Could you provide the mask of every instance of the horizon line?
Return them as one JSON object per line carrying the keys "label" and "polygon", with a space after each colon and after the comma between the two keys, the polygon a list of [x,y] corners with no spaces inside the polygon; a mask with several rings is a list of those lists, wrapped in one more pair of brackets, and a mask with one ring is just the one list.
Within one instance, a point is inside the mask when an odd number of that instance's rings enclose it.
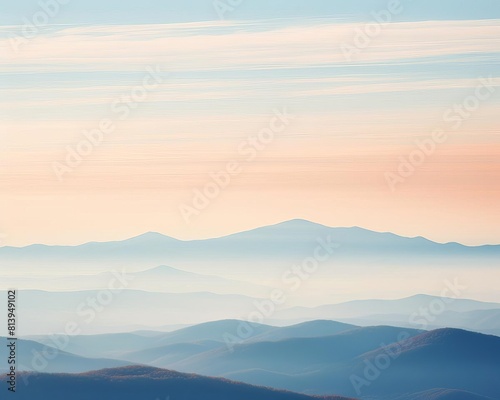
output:
{"label": "horizon line", "polygon": [[135,239],[148,235],[159,235],[165,238],[181,242],[191,242],[220,239],[239,234],[250,232],[256,230],[268,228],[288,223],[298,222],[316,225],[331,229],[358,229],[380,234],[390,234],[401,238],[412,239],[423,239],[435,244],[448,245],[459,245],[469,248],[488,247],[499,246],[500,243],[494,244],[487,243],[478,245],[469,245],[455,241],[441,242],[433,240],[421,235],[413,236],[406,236],[389,231],[379,231],[358,226],[334,226],[326,225],[322,223],[302,218],[294,218],[281,221],[276,223],[254,227],[222,235],[205,237],[194,239],[180,239],[165,233],[154,231],[148,231],[132,236],[126,237],[121,239],[104,241],[87,241],[74,244],[65,245],[57,244],[33,243],[21,246],[14,246],[8,245],[0,246],[0,249],[12,248],[19,249],[27,248],[35,246],[54,247],[76,247],[93,244],[117,243]]}

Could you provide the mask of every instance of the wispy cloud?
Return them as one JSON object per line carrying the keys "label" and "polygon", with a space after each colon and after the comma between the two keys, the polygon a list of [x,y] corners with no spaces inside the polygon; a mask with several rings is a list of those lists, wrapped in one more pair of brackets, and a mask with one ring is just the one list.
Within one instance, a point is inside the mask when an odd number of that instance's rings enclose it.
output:
{"label": "wispy cloud", "polygon": [[[374,76],[347,76],[338,78],[256,79],[225,80],[209,79],[187,79],[161,84],[148,99],[147,103],[176,102],[189,102],[203,100],[217,100],[263,98],[273,92],[273,98],[282,100],[296,98],[371,94],[376,93],[393,93],[453,90],[474,88],[476,84],[475,79],[417,79],[411,76],[386,77]],[[121,85],[102,85],[83,87],[56,87],[52,86],[35,88],[3,89],[0,105],[5,110],[27,107],[67,107],[89,105],[107,105],[120,96],[125,95],[130,91],[130,87]],[[500,79],[497,79],[493,86],[500,86]]]}
{"label": "wispy cloud", "polygon": [[[362,28],[364,24],[326,23],[284,27],[267,25],[258,30],[248,23],[244,25],[221,23],[125,26],[72,27],[41,35],[14,58],[3,57],[0,63],[0,71],[18,71],[21,67],[24,71],[57,70],[135,70],[137,66],[155,62],[174,70],[205,70],[265,68],[269,69],[327,65],[346,62],[339,45],[346,41],[351,41],[357,29]],[[404,59],[412,60],[469,54],[475,55],[497,53],[500,48],[500,24],[498,20],[481,20],[477,21],[444,21],[394,23],[386,27],[384,31],[371,46],[359,54],[354,63],[399,62]],[[0,52],[7,55],[10,51],[10,40],[5,38],[0,43]]]}
{"label": "wispy cloud", "polygon": [[[31,238],[59,232],[80,231],[87,225],[89,233],[109,225],[123,232],[176,226],[180,233],[189,236],[177,212],[177,205],[188,196],[192,187],[206,182],[206,176],[237,156],[237,145],[241,139],[258,133],[268,121],[268,112],[277,106],[288,106],[298,116],[284,137],[268,148],[260,161],[248,168],[217,206],[207,214],[207,232],[222,220],[254,223],[254,215],[240,210],[256,210],[263,222],[302,215],[306,203],[312,220],[329,214],[331,225],[373,222],[386,229],[410,226],[432,233],[438,224],[460,228],[477,224],[477,199],[482,198],[486,217],[482,221],[496,235],[499,193],[498,96],[485,103],[422,169],[409,186],[395,197],[388,191],[382,174],[413,148],[416,138],[425,138],[441,123],[444,111],[465,98],[474,89],[478,76],[497,76],[500,57],[500,20],[404,22],[389,24],[371,44],[348,63],[339,45],[350,41],[363,25],[322,18],[284,21],[210,22],[181,24],[82,26],[51,26],[12,55],[8,35],[13,27],[0,28],[0,73],[4,83],[0,103],[1,124],[0,175],[2,209],[9,210],[3,221],[13,242],[26,243]],[[102,116],[109,116],[110,102],[140,83],[145,66],[158,65],[170,74],[127,122],[118,126],[63,186],[55,179],[51,164],[66,157],[66,146],[74,146],[84,138],[82,131],[95,128]],[[103,216],[98,225],[84,213]]]}

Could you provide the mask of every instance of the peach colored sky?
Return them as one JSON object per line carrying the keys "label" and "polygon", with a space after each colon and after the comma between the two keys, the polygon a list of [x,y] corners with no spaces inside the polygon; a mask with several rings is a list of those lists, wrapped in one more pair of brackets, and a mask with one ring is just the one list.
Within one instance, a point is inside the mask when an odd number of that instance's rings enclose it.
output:
{"label": "peach colored sky", "polygon": [[[499,243],[500,231],[499,52],[500,20],[403,22],[391,24],[350,62],[341,53],[339,44],[351,41],[355,31],[365,25],[325,20],[267,22],[208,22],[204,23],[61,27],[31,40],[19,53],[12,52],[8,39],[0,39],[0,51],[8,56],[0,60],[0,73],[3,81],[0,130],[0,231],[3,245],[25,245],[33,243],[66,244],[126,238],[150,230],[185,239],[211,237],[295,218],[303,218],[333,226],[358,226],[410,236],[421,235],[440,242],[457,241],[469,244]],[[209,174],[222,170],[231,159],[238,162],[242,170],[220,194],[186,223],[179,208],[183,205],[192,206],[193,191],[213,181]],[[86,138],[81,131],[95,129],[103,119],[111,119],[117,127],[60,181],[54,172],[54,163],[64,164],[69,147],[74,148]],[[449,136],[393,191],[385,179],[388,172],[397,173],[400,157],[407,157],[418,148],[414,142],[428,140],[435,129],[443,129]],[[271,124],[276,110],[286,109],[294,115],[269,143],[260,143],[255,159],[248,162],[240,146]],[[147,92],[122,121],[110,105],[141,85],[149,70],[160,68],[156,76],[162,82]],[[449,110],[476,96],[482,78],[488,78],[489,88],[483,88],[476,108],[455,127],[457,112]]]}

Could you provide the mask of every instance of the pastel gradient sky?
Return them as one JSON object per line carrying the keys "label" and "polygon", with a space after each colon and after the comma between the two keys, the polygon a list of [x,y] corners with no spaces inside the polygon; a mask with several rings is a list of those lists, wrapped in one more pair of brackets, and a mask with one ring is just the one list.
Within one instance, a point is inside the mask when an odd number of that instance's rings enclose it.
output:
{"label": "pastel gradient sky", "polygon": [[[12,36],[22,37],[24,18],[31,20],[41,7],[31,0],[2,6],[0,21],[0,229],[3,244],[19,246],[35,243],[64,244],[120,239],[155,230],[181,239],[213,237],[299,217],[332,226],[357,226],[409,236],[424,236],[440,242],[457,241],[468,244],[500,243],[500,5],[498,1],[432,1],[402,1],[402,12],[349,61],[340,46],[353,43],[357,32],[373,21],[372,12],[387,9],[387,2],[376,0],[340,1],[246,1],[220,18],[212,1],[76,1],[63,6],[37,33],[14,50]],[[211,182],[210,174],[220,170],[233,159],[244,169],[199,215],[186,222],[178,207],[192,202],[193,191]],[[116,129],[60,182],[53,170],[55,162],[64,162],[68,146],[75,147],[84,139],[83,130],[95,129],[103,118],[116,121]],[[396,172],[401,159],[416,149],[415,141],[428,139],[436,128],[445,130],[449,136],[394,192],[386,182],[386,172]],[[239,144],[269,125],[275,109],[287,109],[295,118],[249,163],[238,151]],[[147,68],[159,68],[162,81],[124,120],[119,120],[111,105],[143,82]],[[449,109],[474,95],[482,77],[489,79],[491,92],[457,129],[443,118]]]}

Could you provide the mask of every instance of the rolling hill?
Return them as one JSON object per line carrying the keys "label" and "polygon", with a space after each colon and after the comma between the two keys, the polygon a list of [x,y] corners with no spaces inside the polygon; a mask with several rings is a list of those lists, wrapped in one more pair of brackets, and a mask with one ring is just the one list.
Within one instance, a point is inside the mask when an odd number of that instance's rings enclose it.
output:
{"label": "rolling hill", "polygon": [[[370,327],[353,329],[331,336],[312,338],[299,338],[265,342],[247,343],[235,346],[233,353],[224,348],[209,350],[170,365],[173,369],[229,378],[252,384],[267,385],[298,392],[320,394],[337,393],[345,396],[383,399],[416,393],[437,388],[447,388],[494,398],[500,391],[500,384],[496,378],[500,373],[500,338],[456,329],[443,329],[427,332],[391,327]],[[367,365],[377,365],[382,358],[387,363],[376,372],[376,379],[366,380]],[[354,377],[365,379],[365,384],[357,389],[353,382]]]}
{"label": "rolling hill", "polygon": [[[419,317],[410,320],[408,314],[381,314],[369,315],[362,317],[342,319],[362,326],[371,326],[382,323],[386,325],[406,327],[414,327],[419,324],[425,325],[426,329],[453,328],[468,330],[486,334],[492,334],[500,337],[500,307],[493,309],[479,309],[471,311],[444,311],[443,313],[432,316],[432,321]],[[487,306],[488,303],[483,303],[478,306]]]}
{"label": "rolling hill", "polygon": [[[56,350],[56,349],[31,340],[17,340],[17,370],[23,371],[64,372],[75,373],[92,371],[97,369],[119,367],[130,365],[130,362],[116,360],[103,358],[93,358],[85,357],[73,354],[66,351]],[[8,349],[5,345],[8,339],[4,338],[0,338],[2,342],[2,346],[0,346],[0,372],[7,372],[8,366],[6,362]]]}
{"label": "rolling hill", "polygon": [[[316,369],[321,369],[349,361],[366,352],[379,348],[381,343],[392,343],[398,340],[401,329],[392,327],[372,327],[352,329],[335,335],[322,337],[296,338],[270,342],[261,342],[236,345],[231,353],[226,347],[204,353],[172,365],[175,369],[209,375],[224,376],[229,373],[234,374],[243,371],[240,376],[244,376],[245,371],[258,370],[290,375],[299,374]],[[418,335],[422,331],[412,330],[407,330],[408,335]]]}
{"label": "rolling hill", "polygon": [[364,317],[390,315],[406,315],[406,322],[408,322],[409,317],[423,307],[430,308],[433,302],[445,302],[445,310],[457,312],[470,312],[480,310],[493,310],[500,311],[500,303],[484,302],[473,300],[458,298],[450,298],[420,294],[405,298],[393,300],[369,299],[371,300],[357,300],[336,304],[332,304],[315,307],[295,307],[280,311],[276,314],[275,318],[288,319],[308,319],[312,320],[324,318],[331,319],[348,319]]}
{"label": "rolling hill", "polygon": [[308,338],[328,336],[356,328],[358,326],[329,320],[315,320],[289,326],[282,327],[254,336],[248,340],[252,342],[263,341],[276,341],[294,338]]}
{"label": "rolling hill", "polygon": [[[364,388],[365,394],[376,395],[387,395],[389,386],[393,393],[402,392],[417,392],[427,390],[431,388],[450,388],[496,398],[500,392],[500,382],[496,377],[500,376],[500,337],[486,335],[455,329],[440,329],[421,334],[400,344],[400,355],[384,373],[368,387]],[[396,351],[395,344],[364,355],[364,359],[370,363],[374,363],[376,358],[391,351]],[[362,376],[362,368],[361,364],[354,369],[354,374]]]}
{"label": "rolling hill", "polygon": [[[31,374],[19,377],[20,381],[28,381],[28,385],[19,386],[15,397],[20,400],[44,399],[57,400],[65,400],[69,397],[74,400],[127,400],[148,399],[197,400],[205,398],[216,400],[312,400],[316,397],[259,387],[220,379],[185,374],[148,367],[131,367],[101,370],[78,375],[64,374]],[[327,396],[323,400],[348,400],[342,397]]]}
{"label": "rolling hill", "polygon": [[[232,352],[221,339],[223,334],[238,328],[240,320],[223,320],[194,326],[167,333],[149,333],[144,336],[136,334],[118,334],[72,337],[67,347],[45,366],[32,369],[44,372],[78,372],[140,364],[184,372],[230,379],[252,385],[266,386],[311,395],[327,395],[333,393],[348,397],[376,400],[483,400],[495,399],[500,391],[500,384],[496,378],[500,375],[500,338],[457,329],[440,329],[429,332],[388,326],[356,327],[330,321],[314,321],[287,327],[255,325],[255,335],[243,343],[234,345]],[[36,342],[23,340],[20,344],[19,362],[20,368],[33,362],[32,354],[52,353],[44,345]],[[67,352],[74,349],[78,350],[96,358],[89,358]],[[5,348],[0,353],[0,357],[6,359]]]}
{"label": "rolling hill", "polygon": [[[362,326],[385,325],[424,329],[428,330],[446,327],[464,329],[487,334],[500,334],[500,303],[484,302],[460,298],[450,298],[420,294],[405,298],[394,300],[357,300],[343,303],[326,305],[315,307],[293,307],[277,311],[272,322],[277,323],[281,321],[305,321],[321,319],[337,320]],[[435,308],[439,312],[432,312]],[[429,316],[424,315],[426,311]]]}

